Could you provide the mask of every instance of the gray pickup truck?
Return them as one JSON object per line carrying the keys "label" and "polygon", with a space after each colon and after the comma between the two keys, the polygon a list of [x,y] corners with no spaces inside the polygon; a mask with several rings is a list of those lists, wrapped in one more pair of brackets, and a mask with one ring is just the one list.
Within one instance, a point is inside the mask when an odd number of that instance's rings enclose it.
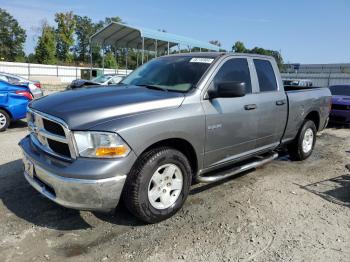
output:
{"label": "gray pickup truck", "polygon": [[43,195],[55,202],[66,207],[82,210],[113,211],[121,198],[132,213],[142,220],[151,223],[163,220],[173,215],[181,208],[189,193],[191,184],[195,181],[207,183],[217,181],[266,163],[277,157],[276,149],[286,147],[292,160],[303,160],[310,156],[315,145],[316,133],[325,127],[330,110],[331,98],[330,90],[323,88],[285,91],[275,60],[270,57],[246,54],[214,53],[192,53],[166,56],[154,59],[135,70],[118,85],[67,91],[50,95],[32,102],[29,107],[27,119],[30,132],[20,143],[24,156],[24,175],[28,182]]}

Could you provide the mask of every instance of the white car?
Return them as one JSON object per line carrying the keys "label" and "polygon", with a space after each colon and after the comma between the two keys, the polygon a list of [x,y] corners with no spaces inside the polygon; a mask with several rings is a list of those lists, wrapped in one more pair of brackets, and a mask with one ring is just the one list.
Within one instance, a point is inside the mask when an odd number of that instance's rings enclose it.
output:
{"label": "white car", "polygon": [[287,79],[283,80],[283,82],[284,86],[288,86],[301,87],[312,87],[313,84],[311,80],[305,79]]}
{"label": "white car", "polygon": [[1,72],[0,73],[0,80],[2,80],[11,84],[17,84],[21,85],[22,84],[28,84],[30,91],[34,98],[38,98],[42,96],[43,96],[43,92],[41,88],[41,84],[39,81],[35,81],[29,80],[20,76],[12,74]]}
{"label": "white car", "polygon": [[91,81],[97,83],[99,83],[101,85],[107,85],[116,84],[120,82],[123,78],[122,76],[113,74],[105,74],[103,75],[102,75],[92,79]]}
{"label": "white car", "polygon": [[120,75],[112,74],[104,74],[90,80],[80,79],[75,80],[66,88],[69,89],[73,89],[91,86],[97,86],[101,85],[101,86],[118,84],[119,82],[123,80],[124,77]]}

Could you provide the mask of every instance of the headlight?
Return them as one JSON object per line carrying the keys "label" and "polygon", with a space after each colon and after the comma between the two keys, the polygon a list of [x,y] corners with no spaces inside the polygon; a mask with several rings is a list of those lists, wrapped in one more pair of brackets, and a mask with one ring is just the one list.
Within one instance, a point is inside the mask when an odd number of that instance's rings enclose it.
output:
{"label": "headlight", "polygon": [[103,132],[94,132],[74,131],[74,136],[77,148],[79,155],[83,157],[102,158],[118,158],[127,156],[130,151],[130,149],[126,143],[115,133]]}

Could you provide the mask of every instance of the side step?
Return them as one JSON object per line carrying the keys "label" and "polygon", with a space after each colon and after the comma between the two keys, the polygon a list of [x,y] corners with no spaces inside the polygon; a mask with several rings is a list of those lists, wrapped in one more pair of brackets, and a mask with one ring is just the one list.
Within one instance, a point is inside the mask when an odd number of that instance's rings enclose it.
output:
{"label": "side step", "polygon": [[196,176],[196,178],[197,182],[204,183],[211,183],[220,181],[237,174],[248,170],[256,168],[265,164],[272,161],[278,157],[278,153],[274,152],[273,152],[266,155],[254,157],[251,162],[249,162],[240,166],[237,166],[228,170],[216,173],[216,175],[210,175],[200,174]]}

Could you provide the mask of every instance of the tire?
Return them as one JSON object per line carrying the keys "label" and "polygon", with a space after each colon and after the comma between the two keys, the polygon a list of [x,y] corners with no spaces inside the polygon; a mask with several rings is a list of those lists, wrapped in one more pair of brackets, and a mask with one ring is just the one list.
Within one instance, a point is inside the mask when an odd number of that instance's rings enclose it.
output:
{"label": "tire", "polygon": [[3,110],[0,109],[0,132],[1,132],[5,131],[8,127],[10,123],[10,118],[7,112]]}
{"label": "tire", "polygon": [[[177,150],[167,147],[159,147],[151,150],[142,155],[133,168],[127,178],[123,194],[123,198],[125,205],[131,213],[143,221],[149,223],[155,223],[166,219],[174,215],[183,205],[189,193],[191,182],[191,168],[188,160],[184,154]],[[182,184],[180,182],[182,176]]]}
{"label": "tire", "polygon": [[309,120],[305,120],[300,130],[297,135],[297,136],[292,143],[288,145],[288,152],[290,156],[291,159],[295,161],[301,161],[306,159],[311,155],[315,145],[316,140],[316,136],[317,130],[315,125],[313,121]]}

